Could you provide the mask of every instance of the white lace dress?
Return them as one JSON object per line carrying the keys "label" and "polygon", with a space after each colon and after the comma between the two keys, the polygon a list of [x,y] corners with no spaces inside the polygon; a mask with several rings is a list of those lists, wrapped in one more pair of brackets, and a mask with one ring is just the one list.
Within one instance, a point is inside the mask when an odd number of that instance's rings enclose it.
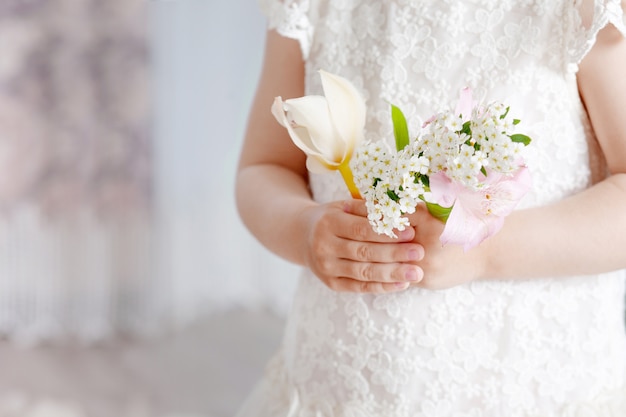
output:
{"label": "white lace dress", "polygon": [[[245,417],[626,417],[626,341],[624,321],[624,271],[600,275],[540,280],[476,282],[442,291],[414,289],[382,296],[332,292],[308,271],[302,273],[280,351],[269,365],[266,376],[239,414]],[[368,102],[367,139],[393,140],[388,101],[403,108],[413,132],[434,112],[454,105],[461,87],[470,86],[478,98],[505,100],[533,140],[525,156],[534,178],[534,189],[521,206],[545,205],[587,188],[601,172],[602,160],[578,94],[576,79],[577,65],[593,45],[598,30],[613,23],[626,37],[625,5],[613,0],[440,0],[389,0],[377,2],[362,0],[269,0],[264,5],[271,26],[285,36],[299,40],[306,60],[307,95],[321,92],[317,69],[340,74],[356,84]],[[313,176],[311,186],[316,199],[323,202],[349,197],[339,176]]]}

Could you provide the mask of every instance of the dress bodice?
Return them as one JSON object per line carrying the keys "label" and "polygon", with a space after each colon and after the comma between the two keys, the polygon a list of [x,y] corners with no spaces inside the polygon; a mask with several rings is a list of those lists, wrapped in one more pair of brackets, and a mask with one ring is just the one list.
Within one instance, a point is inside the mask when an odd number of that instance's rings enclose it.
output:
{"label": "dress bodice", "polygon": [[[548,203],[585,188],[591,179],[590,161],[594,162],[592,169],[599,170],[597,149],[576,85],[577,66],[592,45],[598,30],[610,21],[626,33],[626,26],[619,1],[596,2],[568,0],[541,1],[523,0],[396,0],[381,2],[354,0],[331,1],[317,0],[284,0],[267,5],[271,25],[299,40],[306,60],[307,94],[321,94],[319,69],[338,74],[353,82],[363,94],[367,107],[366,139],[393,141],[389,102],[398,105],[407,116],[410,132],[417,133],[423,121],[436,112],[454,106],[462,87],[471,86],[475,97],[483,101],[497,100],[509,104],[514,115],[523,121],[519,128],[535,140],[525,156],[535,180],[534,191],[523,201],[523,206]],[[312,184],[317,199],[324,201],[347,197],[340,179],[336,176],[314,177]]]}

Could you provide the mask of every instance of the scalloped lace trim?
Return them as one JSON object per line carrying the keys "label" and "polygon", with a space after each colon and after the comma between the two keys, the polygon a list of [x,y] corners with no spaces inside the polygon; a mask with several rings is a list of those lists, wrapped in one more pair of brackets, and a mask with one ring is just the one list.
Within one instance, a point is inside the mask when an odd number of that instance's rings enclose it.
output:
{"label": "scalloped lace trim", "polygon": [[268,29],[274,29],[281,35],[298,41],[302,51],[303,59],[307,59],[310,51],[313,35],[313,27],[308,17],[309,5],[309,0],[303,0],[296,1],[292,0],[259,0],[259,4],[261,9],[268,19]]}
{"label": "scalloped lace trim", "polygon": [[[594,7],[594,16],[590,29],[583,28],[584,34],[579,37],[574,37],[574,42],[580,39],[585,39],[581,43],[572,46],[572,60],[575,65],[574,70],[576,70],[577,66],[592,48],[596,41],[598,32],[609,24],[613,24],[626,38],[626,12],[622,7],[620,0],[596,0]],[[580,27],[580,16],[577,16],[577,22]]]}

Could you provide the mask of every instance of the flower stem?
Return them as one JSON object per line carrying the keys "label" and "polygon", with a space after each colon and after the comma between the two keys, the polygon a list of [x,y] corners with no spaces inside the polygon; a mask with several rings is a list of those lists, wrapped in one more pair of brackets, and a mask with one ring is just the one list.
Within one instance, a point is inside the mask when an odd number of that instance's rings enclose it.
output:
{"label": "flower stem", "polygon": [[348,159],[340,165],[338,169],[342,176],[351,194],[354,199],[362,199],[359,191],[355,184],[352,171],[350,169]]}

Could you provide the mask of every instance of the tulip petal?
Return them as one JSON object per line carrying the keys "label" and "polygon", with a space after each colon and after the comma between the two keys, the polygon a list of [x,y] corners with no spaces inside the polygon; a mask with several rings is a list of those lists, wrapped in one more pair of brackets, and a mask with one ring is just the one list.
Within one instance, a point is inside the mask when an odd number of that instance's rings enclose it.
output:
{"label": "tulip petal", "polygon": [[333,125],[326,98],[319,96],[306,96],[301,98],[286,100],[284,107],[287,113],[287,119],[292,123],[292,127],[299,126],[307,130],[310,143],[327,161],[331,162],[340,163],[343,158],[344,149],[345,145],[339,140],[338,135]]}
{"label": "tulip petal", "polygon": [[330,113],[336,129],[345,146],[344,158],[351,156],[353,151],[363,137],[363,130],[365,125],[366,109],[364,101],[355,87],[347,80],[339,76],[320,70],[320,72],[324,94],[327,100]]}
{"label": "tulip petal", "polygon": [[275,97],[271,107],[271,113],[279,123],[282,127],[287,127],[288,123],[286,117],[284,109],[284,103],[281,96]]}
{"label": "tulip petal", "polygon": [[275,98],[272,107],[272,113],[278,122],[287,129],[289,135],[295,145],[308,155],[323,157],[312,141],[305,129],[294,129],[294,128],[289,121],[285,112],[285,104],[280,96]]}
{"label": "tulip petal", "polygon": [[328,173],[328,171],[333,171],[338,169],[338,167],[334,165],[328,165],[318,157],[312,155],[308,155],[306,162],[306,166],[309,171],[313,173],[321,174]]}

